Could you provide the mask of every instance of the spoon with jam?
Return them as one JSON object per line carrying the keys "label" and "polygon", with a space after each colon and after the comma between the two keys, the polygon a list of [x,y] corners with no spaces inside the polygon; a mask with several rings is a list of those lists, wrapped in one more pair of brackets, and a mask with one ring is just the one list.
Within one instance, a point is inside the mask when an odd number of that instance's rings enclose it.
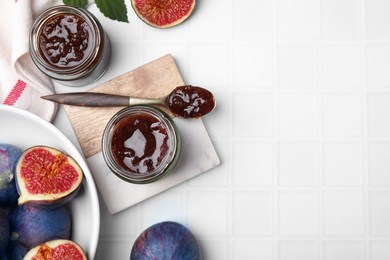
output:
{"label": "spoon with jam", "polygon": [[158,98],[141,98],[118,95],[89,92],[81,92],[65,93],[42,96],[41,98],[52,101],[57,103],[78,106],[100,107],[111,106],[122,106],[145,105],[162,105],[168,108],[175,115],[185,118],[198,118],[207,114],[213,110],[216,106],[214,95],[206,89],[200,87],[188,85],[176,87],[171,93],[164,97]]}

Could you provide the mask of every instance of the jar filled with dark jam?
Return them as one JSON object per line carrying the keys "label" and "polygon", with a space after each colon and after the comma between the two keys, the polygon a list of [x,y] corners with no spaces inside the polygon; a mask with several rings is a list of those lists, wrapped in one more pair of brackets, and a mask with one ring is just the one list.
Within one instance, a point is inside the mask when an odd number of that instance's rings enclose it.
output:
{"label": "jar filled with dark jam", "polygon": [[35,20],[30,37],[30,51],[32,59],[37,67],[45,74],[55,80],[65,85],[72,86],[81,86],[89,84],[93,82],[103,75],[108,66],[111,54],[111,48],[108,36],[97,19],[88,10],[70,6],[55,6],[46,10]]}
{"label": "jar filled with dark jam", "polygon": [[174,122],[166,113],[157,108],[150,106],[132,106],[121,110],[111,118],[107,125],[103,134],[102,143],[102,148],[103,156],[109,168],[119,177],[129,182],[138,184],[151,183],[165,176],[173,170],[177,163],[179,158],[181,147],[180,136]]}

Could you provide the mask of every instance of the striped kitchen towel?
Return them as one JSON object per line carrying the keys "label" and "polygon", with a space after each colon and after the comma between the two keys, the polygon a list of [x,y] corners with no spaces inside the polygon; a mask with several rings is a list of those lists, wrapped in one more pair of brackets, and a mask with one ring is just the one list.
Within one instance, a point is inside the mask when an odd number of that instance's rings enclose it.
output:
{"label": "striped kitchen towel", "polygon": [[48,121],[52,121],[57,111],[57,105],[52,102],[46,101],[40,98],[43,95],[54,94],[54,88],[51,80],[46,76],[40,72],[34,64],[29,53],[29,37],[32,24],[35,17],[45,9],[50,6],[60,3],[59,1],[47,0],[0,0],[0,104],[4,104],[24,109],[36,114],[40,116]]}

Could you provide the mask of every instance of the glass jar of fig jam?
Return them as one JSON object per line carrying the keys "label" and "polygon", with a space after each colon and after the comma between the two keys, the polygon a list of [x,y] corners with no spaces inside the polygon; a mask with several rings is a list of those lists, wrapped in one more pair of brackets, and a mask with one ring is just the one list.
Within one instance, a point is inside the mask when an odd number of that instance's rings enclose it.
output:
{"label": "glass jar of fig jam", "polygon": [[34,22],[30,36],[30,51],[32,59],[37,67],[45,74],[55,80],[65,85],[72,86],[80,86],[89,84],[93,82],[103,75],[108,66],[111,54],[110,40],[98,20],[87,10],[75,7],[62,5],[52,7],[43,12]]}
{"label": "glass jar of fig jam", "polygon": [[152,106],[131,106],[121,110],[110,119],[104,131],[102,139],[102,150],[103,156],[108,166],[114,174],[126,181],[137,184],[144,184],[154,182],[169,174],[174,168],[179,160],[181,148],[181,139],[177,128],[171,117],[161,110]]}

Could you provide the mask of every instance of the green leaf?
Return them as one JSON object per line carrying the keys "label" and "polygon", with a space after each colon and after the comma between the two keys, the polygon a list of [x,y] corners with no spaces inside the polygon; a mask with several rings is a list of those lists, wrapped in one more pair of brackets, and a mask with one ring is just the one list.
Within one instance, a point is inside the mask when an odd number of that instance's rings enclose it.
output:
{"label": "green leaf", "polygon": [[63,3],[66,5],[70,5],[79,7],[83,8],[87,6],[88,2],[88,0],[63,0]]}
{"label": "green leaf", "polygon": [[115,20],[123,22],[128,22],[127,11],[127,9],[124,0],[95,0],[95,2],[100,11],[107,17],[113,20]]}

